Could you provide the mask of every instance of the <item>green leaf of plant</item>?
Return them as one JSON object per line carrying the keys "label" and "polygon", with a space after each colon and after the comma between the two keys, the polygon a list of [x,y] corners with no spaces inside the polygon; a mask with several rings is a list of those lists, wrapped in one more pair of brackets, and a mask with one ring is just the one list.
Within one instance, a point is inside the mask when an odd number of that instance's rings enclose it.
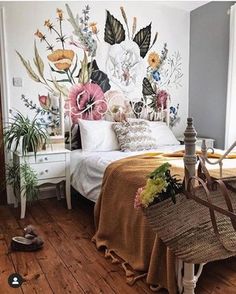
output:
{"label": "green leaf of plant", "polygon": [[4,133],[4,140],[6,143],[6,148],[9,150],[13,149],[16,150],[22,139],[22,153],[24,156],[27,152],[29,147],[33,149],[32,151],[36,154],[38,148],[41,144],[46,142],[47,136],[45,131],[43,134],[39,124],[38,126],[36,115],[32,121],[28,117],[24,117],[18,110],[17,114],[11,119],[12,121],[8,129]]}
{"label": "green leaf of plant", "polygon": [[112,16],[108,10],[105,12],[107,12],[105,28],[104,41],[112,45],[120,43],[125,40],[125,31],[122,24],[121,24],[119,20],[117,20],[113,15]]}
{"label": "green leaf of plant", "polygon": [[167,162],[163,164],[157,168],[151,173],[147,176],[150,178],[155,178],[160,177],[164,175],[165,175],[166,171],[172,166]]}
{"label": "green leaf of plant", "polygon": [[34,61],[35,66],[36,66],[40,76],[43,78],[44,76],[44,65],[43,61],[40,56],[37,49],[36,42],[34,42],[34,48],[35,58],[33,59]]}
{"label": "green leaf of plant", "polygon": [[136,42],[140,49],[140,56],[144,58],[149,49],[151,37],[151,22],[148,26],[142,29],[138,32],[136,34],[133,40],[135,42]]}
{"label": "green leaf of plant", "polygon": [[151,84],[147,78],[146,77],[143,79],[142,92],[144,96],[149,95],[154,95],[155,93],[155,91],[153,89]]}
{"label": "green leaf of plant", "polygon": [[26,61],[21,54],[17,51],[16,52],[25,68],[26,68],[27,72],[31,79],[32,79],[37,82],[40,82],[40,80],[38,76],[34,71],[31,66],[29,61]]}

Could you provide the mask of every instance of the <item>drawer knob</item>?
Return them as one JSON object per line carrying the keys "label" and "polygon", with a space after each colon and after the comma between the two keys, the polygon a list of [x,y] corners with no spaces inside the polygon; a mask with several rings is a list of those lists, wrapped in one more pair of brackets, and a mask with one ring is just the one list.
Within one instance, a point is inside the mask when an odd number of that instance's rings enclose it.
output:
{"label": "drawer knob", "polygon": [[46,168],[45,173],[48,173],[48,170]]}
{"label": "drawer knob", "polygon": [[46,157],[43,159],[46,161],[49,159]]}

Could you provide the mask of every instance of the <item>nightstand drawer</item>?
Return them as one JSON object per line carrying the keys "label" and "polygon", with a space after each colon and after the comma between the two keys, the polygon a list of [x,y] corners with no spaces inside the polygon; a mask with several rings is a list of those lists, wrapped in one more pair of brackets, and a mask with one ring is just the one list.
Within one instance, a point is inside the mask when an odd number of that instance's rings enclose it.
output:
{"label": "nightstand drawer", "polygon": [[44,164],[46,163],[40,164],[31,164],[30,166],[34,169],[37,174],[38,181],[39,180],[54,178],[61,177],[65,177],[66,173],[66,167],[65,162],[51,162],[53,163]]}
{"label": "nightstand drawer", "polygon": [[31,164],[38,163],[45,163],[54,162],[65,161],[65,153],[59,153],[57,154],[53,154],[37,155],[36,158],[36,160],[34,156],[30,156],[25,158],[27,162]]}

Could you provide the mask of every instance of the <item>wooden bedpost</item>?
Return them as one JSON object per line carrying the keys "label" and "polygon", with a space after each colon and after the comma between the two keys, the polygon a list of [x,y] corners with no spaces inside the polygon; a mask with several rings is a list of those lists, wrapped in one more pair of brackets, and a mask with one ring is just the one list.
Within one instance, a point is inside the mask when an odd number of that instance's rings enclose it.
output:
{"label": "wooden bedpost", "polygon": [[[185,173],[185,188],[187,188],[186,186],[189,178],[195,175],[197,158],[196,155],[196,137],[197,133],[193,125],[193,119],[188,117],[187,122],[187,127],[184,133],[185,153],[184,159]],[[184,294],[194,294],[194,290],[196,286],[197,279],[195,275],[194,268],[195,270],[195,265],[190,263],[184,263],[184,275],[182,278],[182,285],[184,289]]]}
{"label": "wooden bedpost", "polygon": [[195,175],[196,165],[197,160],[196,153],[196,144],[195,146],[196,141],[196,137],[197,133],[193,125],[193,120],[192,118],[188,118],[187,121],[187,125],[186,129],[184,133],[185,155],[184,157],[185,175],[185,185],[186,185],[189,178],[190,177]]}

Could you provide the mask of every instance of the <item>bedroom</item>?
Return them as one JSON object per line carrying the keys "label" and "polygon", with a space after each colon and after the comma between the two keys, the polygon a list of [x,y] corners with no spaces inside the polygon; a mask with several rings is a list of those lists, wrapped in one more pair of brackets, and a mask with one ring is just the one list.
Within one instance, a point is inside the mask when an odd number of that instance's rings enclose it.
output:
{"label": "bedroom", "polygon": [[[150,285],[168,287],[171,294],[177,292],[172,269],[170,278],[163,274],[163,281],[153,282],[156,271],[150,269],[146,284],[146,276],[134,281],[138,274],[132,275],[132,268],[123,263],[117,264],[119,258],[108,250],[104,259],[104,250],[97,251],[91,240],[95,233],[93,207],[98,198],[106,167],[113,161],[125,163],[118,169],[132,168],[133,163],[123,157],[138,155],[140,151],[125,152],[119,151],[120,147],[135,149],[132,139],[128,147],[117,140],[110,121],[132,117],[134,125],[141,123],[144,115],[150,120],[165,119],[171,128],[164,123],[144,122],[145,128],[153,130],[155,139],[162,142],[154,152],[173,152],[184,148],[177,139],[182,142],[188,116],[193,118],[198,135],[197,146],[202,145],[201,137],[207,138],[206,143],[211,147],[227,149],[235,139],[233,101],[228,102],[234,91],[233,69],[232,50],[229,40],[234,31],[230,32],[233,16],[233,2],[179,2],[137,1],[39,2],[10,2],[1,2],[1,29],[1,100],[3,123],[20,111],[24,118],[28,115],[31,120],[37,115],[50,133],[50,142],[45,150],[37,152],[35,159],[33,152],[27,162],[37,170],[39,183],[45,185],[40,190],[40,200],[30,204],[25,201],[27,197],[23,197],[18,205],[11,186],[7,186],[6,197],[1,191],[0,208],[1,264],[4,268],[0,278],[3,294],[15,291],[6,283],[11,273],[19,273],[25,280],[18,290],[22,292],[34,291],[44,293],[98,293],[151,293]],[[229,260],[206,264],[197,286],[196,293],[235,293],[235,259]],[[12,252],[7,256],[12,237],[24,235],[23,228],[30,224],[35,226],[44,241],[43,248],[37,252]],[[141,253],[139,259],[132,253],[129,259],[140,262],[136,267],[141,275],[145,275],[148,267]],[[79,25],[85,28],[87,39],[81,39],[74,22],[77,12]],[[68,151],[78,140],[78,120],[83,150]],[[120,217],[124,208],[115,203],[113,210],[106,209],[112,216],[116,211]],[[137,175],[137,179],[142,178],[137,188],[141,188],[147,174],[151,171],[149,166],[144,174]],[[24,162],[27,154],[14,155],[15,162]],[[1,182],[4,182],[5,169],[9,172],[9,166],[1,165]],[[149,229],[146,240],[153,240],[154,233]],[[5,160],[10,162],[12,154],[6,150]],[[147,242],[133,248],[134,254],[142,246],[147,247]],[[115,191],[122,190],[125,186],[119,184]],[[140,152],[150,155],[152,149]],[[14,165],[11,183],[15,181]],[[135,197],[136,185],[130,193]],[[98,104],[88,101],[91,96]],[[149,259],[153,245],[148,250]],[[76,190],[85,197],[78,197]],[[117,225],[115,214],[113,225]],[[121,222],[121,227],[129,225]],[[58,201],[63,195],[66,199]],[[55,185],[45,186],[49,182]],[[142,214],[136,210],[132,213]],[[121,236],[122,230],[116,235]],[[2,149],[2,164],[4,158]]]}

